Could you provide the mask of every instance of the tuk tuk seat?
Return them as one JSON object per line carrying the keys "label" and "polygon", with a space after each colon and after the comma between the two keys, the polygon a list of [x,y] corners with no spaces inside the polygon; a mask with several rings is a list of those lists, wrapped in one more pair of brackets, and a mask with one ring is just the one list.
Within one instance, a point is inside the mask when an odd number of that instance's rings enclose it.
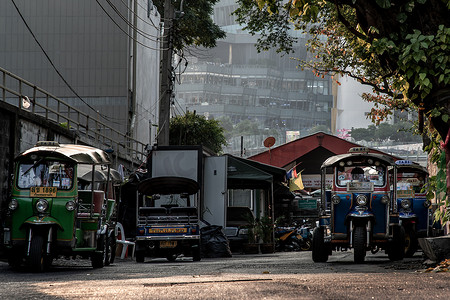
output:
{"label": "tuk tuk seat", "polygon": [[96,190],[94,190],[94,199],[92,199],[92,191],[90,190],[79,190],[78,192],[79,204],[79,214],[88,213],[90,213],[92,204],[93,208],[92,212],[98,214],[102,213],[101,212],[104,200],[104,195],[105,195],[104,191]]}

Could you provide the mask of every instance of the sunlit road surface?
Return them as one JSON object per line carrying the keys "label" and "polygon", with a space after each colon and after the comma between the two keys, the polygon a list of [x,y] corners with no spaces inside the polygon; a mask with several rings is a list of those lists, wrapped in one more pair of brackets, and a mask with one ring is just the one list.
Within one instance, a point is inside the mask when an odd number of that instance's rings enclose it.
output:
{"label": "sunlit road surface", "polygon": [[121,260],[117,258],[115,264],[99,269],[92,269],[89,260],[57,260],[50,271],[39,274],[26,269],[13,270],[4,262],[0,262],[0,299],[450,299],[450,272],[430,273],[423,272],[421,252],[412,258],[399,262],[390,262],[384,253],[368,254],[365,264],[354,264],[352,252],[334,252],[327,263],[312,263],[311,252],[285,252],[270,254],[248,255],[235,255],[231,258],[206,258],[194,263],[191,258],[180,258],[173,262],[162,259],[147,259],[145,263],[137,263],[130,259]]}

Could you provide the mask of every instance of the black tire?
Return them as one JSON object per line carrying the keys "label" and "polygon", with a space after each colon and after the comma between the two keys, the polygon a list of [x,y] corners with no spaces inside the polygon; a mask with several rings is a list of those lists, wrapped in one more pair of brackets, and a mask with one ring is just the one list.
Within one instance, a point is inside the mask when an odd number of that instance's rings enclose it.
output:
{"label": "black tire", "polygon": [[313,232],[312,249],[312,258],[314,262],[326,262],[328,259],[328,248],[325,243],[324,240],[324,235],[323,228],[319,227],[316,227]]}
{"label": "black tire", "polygon": [[92,254],[91,259],[92,267],[95,268],[103,268],[106,258],[106,235],[102,235],[98,238],[97,251]]}
{"label": "black tire", "polygon": [[201,259],[201,251],[200,246],[193,248],[193,261],[200,261]]}
{"label": "black tire", "polygon": [[12,249],[8,251],[8,263],[10,267],[14,269],[18,269],[22,264],[23,260],[23,257],[19,249]]}
{"label": "black tire", "polygon": [[167,260],[171,262],[174,262],[176,259],[178,255],[176,254],[170,254],[166,256]]}
{"label": "black tire", "polygon": [[115,231],[111,231],[108,236],[106,243],[107,247],[106,248],[106,252],[104,265],[107,266],[115,262],[116,250],[117,246],[116,239],[114,232]]}
{"label": "black tire", "polygon": [[33,271],[38,272],[42,272],[44,271],[46,266],[45,262],[44,253],[44,240],[43,236],[39,235],[34,235],[31,240],[29,259],[29,262],[31,267]]}
{"label": "black tire", "polygon": [[136,262],[139,263],[143,263],[145,259],[145,252],[141,250],[137,251],[135,251]]}
{"label": "black tire", "polygon": [[106,266],[110,265],[111,261],[112,252],[111,237],[108,233],[108,235],[106,242],[105,253],[104,266]]}
{"label": "black tire", "polygon": [[403,227],[401,226],[394,226],[393,229],[393,237],[389,247],[388,258],[392,261],[402,260],[404,258],[405,250],[405,231]]}
{"label": "black tire", "polygon": [[406,229],[405,227],[405,257],[413,257],[415,253],[418,249],[419,245],[418,244],[418,240],[414,231],[413,228],[410,228]]}
{"label": "black tire", "polygon": [[353,238],[354,258],[354,262],[357,263],[363,263],[365,259],[366,253],[366,247],[365,245],[367,233],[365,227],[361,226],[358,226],[354,228],[353,233]]}

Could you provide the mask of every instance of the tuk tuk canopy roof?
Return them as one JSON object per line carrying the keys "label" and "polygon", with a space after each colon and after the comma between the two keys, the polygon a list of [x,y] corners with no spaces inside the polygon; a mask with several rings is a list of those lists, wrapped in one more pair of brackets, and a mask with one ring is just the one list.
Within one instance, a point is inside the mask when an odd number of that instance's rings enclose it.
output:
{"label": "tuk tuk canopy roof", "polygon": [[41,156],[47,156],[58,155],[64,157],[69,160],[71,160],[79,164],[110,164],[111,162],[109,157],[107,153],[103,150],[88,146],[71,144],[61,144],[56,146],[52,145],[46,146],[40,146],[34,147],[25,151],[16,158],[16,161],[25,156],[28,157],[33,154],[37,154]]}
{"label": "tuk tuk canopy roof", "polygon": [[[92,181],[92,171],[93,165],[81,164],[77,166],[77,175],[78,179],[84,180],[87,181]],[[94,181],[99,182],[106,182],[107,180],[108,172],[107,174],[107,169],[105,170],[100,167],[102,166],[95,166],[94,175]],[[118,171],[114,169],[110,168],[110,180],[113,182],[121,182],[123,181],[122,177]]]}
{"label": "tuk tuk canopy roof", "polygon": [[387,165],[394,165],[396,160],[393,157],[381,154],[375,153],[345,153],[347,154],[343,154],[332,156],[325,160],[321,167],[321,169],[329,167],[332,167],[336,165],[340,162],[344,160],[349,160],[349,158],[372,158],[378,160]]}

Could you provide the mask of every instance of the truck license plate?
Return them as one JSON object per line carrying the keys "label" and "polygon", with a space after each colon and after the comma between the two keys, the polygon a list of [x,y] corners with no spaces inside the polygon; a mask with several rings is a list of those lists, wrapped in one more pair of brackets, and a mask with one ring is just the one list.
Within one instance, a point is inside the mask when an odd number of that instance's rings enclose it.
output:
{"label": "truck license plate", "polygon": [[160,248],[175,248],[177,245],[177,241],[160,241]]}

